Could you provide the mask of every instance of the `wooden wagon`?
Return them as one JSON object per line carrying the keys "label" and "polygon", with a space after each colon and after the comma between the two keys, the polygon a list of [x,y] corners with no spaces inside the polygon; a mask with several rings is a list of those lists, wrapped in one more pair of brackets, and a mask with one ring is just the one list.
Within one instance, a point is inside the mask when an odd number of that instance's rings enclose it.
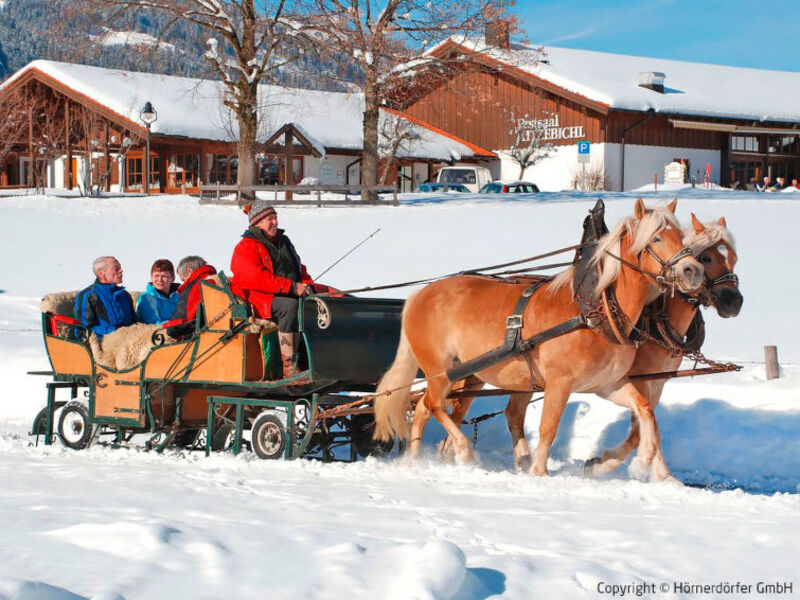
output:
{"label": "wooden wagon", "polygon": [[[57,435],[66,446],[81,450],[101,437],[113,435],[113,444],[127,444],[135,434],[149,434],[146,446],[161,451],[169,445],[200,447],[204,431],[206,452],[232,444],[235,453],[243,446],[243,433],[250,429],[252,450],[262,458],[311,456],[324,459],[349,458],[387,452],[392,447],[372,442],[373,418],[365,396],[374,390],[378,379],[393,361],[399,337],[403,300],[309,296],[300,301],[299,318],[302,341],[297,357],[299,372],[290,379],[268,379],[270,372],[275,371],[277,336],[273,327],[254,328],[248,304],[233,294],[223,273],[218,281],[201,283],[202,301],[192,331],[181,340],[170,340],[162,329],[154,332],[151,350],[133,367],[118,370],[100,363],[94,355],[87,331],[74,321],[69,298],[42,313],[43,336],[52,371],[34,373],[53,377],[47,384],[47,403],[36,418],[31,433],[51,444]],[[70,389],[71,400],[57,400],[57,389]],[[331,410],[345,405],[348,410]]]}

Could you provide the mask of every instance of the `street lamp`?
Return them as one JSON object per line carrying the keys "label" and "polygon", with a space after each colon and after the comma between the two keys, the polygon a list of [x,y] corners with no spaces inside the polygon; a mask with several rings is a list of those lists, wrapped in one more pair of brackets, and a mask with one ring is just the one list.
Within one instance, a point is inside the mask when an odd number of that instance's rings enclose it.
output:
{"label": "street lamp", "polygon": [[150,101],[147,100],[140,111],[140,120],[145,123],[147,128],[146,153],[144,164],[144,182],[143,187],[144,193],[149,194],[150,192],[150,141],[151,125],[157,120],[158,116],[156,111]]}

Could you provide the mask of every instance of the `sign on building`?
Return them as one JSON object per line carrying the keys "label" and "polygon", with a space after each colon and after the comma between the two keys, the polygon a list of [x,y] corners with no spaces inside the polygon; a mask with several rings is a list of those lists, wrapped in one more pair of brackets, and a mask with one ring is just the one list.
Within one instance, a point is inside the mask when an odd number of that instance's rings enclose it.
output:
{"label": "sign on building", "polygon": [[664,183],[685,183],[685,176],[686,172],[685,165],[679,162],[672,162],[667,164],[664,171]]}

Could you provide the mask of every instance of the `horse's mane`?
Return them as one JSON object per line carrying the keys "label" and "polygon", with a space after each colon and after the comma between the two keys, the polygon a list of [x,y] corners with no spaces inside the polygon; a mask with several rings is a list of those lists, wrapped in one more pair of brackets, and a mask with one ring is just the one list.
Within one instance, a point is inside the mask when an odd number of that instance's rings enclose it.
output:
{"label": "horse's mane", "polygon": [[641,221],[634,216],[629,216],[620,221],[614,229],[600,239],[591,264],[600,263],[601,273],[595,292],[599,294],[619,277],[622,263],[615,257],[620,257],[622,238],[626,236],[632,238],[631,252],[637,254],[644,250],[655,236],[670,225],[680,232],[680,227],[673,212],[665,207],[649,208]]}
{"label": "horse's mane", "polygon": [[[631,250],[635,253],[641,252],[657,234],[669,225],[680,231],[680,227],[674,214],[664,206],[646,210],[645,216],[640,220],[633,216],[629,216],[620,221],[614,229],[604,236],[600,238],[591,264],[595,264],[600,260],[601,268],[601,275],[595,291],[598,294],[616,280],[620,272],[621,263],[609,254],[620,257],[621,238],[627,235],[633,238]],[[572,287],[574,268],[570,267],[554,277],[549,286],[550,293],[554,293],[568,285]]]}
{"label": "horse's mane", "polygon": [[685,229],[683,240],[684,244],[691,249],[694,256],[696,257],[707,249],[716,244],[721,243],[725,245],[736,255],[736,250],[735,241],[729,230],[723,225],[717,222],[703,224],[704,230],[696,234],[692,228]]}

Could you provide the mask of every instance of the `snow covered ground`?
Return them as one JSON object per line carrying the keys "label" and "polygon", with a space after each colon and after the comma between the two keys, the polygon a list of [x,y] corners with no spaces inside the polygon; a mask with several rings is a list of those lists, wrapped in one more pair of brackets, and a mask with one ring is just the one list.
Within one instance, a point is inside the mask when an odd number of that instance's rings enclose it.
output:
{"label": "snow covered ground", "polygon": [[[743,372],[669,383],[657,413],[667,462],[686,487],[636,482],[625,469],[599,482],[581,477],[583,461],[625,436],[629,415],[609,403],[584,395],[574,396],[565,413],[550,465],[553,478],[536,480],[512,472],[509,438],[502,417],[480,425],[477,466],[441,464],[432,456],[442,431],[433,423],[426,434],[427,459],[411,466],[395,458],[346,464],[264,462],[250,457],[168,451],[163,455],[98,447],[82,452],[32,446],[25,432],[44,401],[44,380],[24,373],[48,368],[39,330],[38,299],[46,292],[84,287],[91,279],[91,260],[98,255],[114,254],[122,261],[128,288],[143,289],[153,259],[197,254],[227,271],[232,248],[246,224],[236,208],[197,205],[196,199],[170,196],[98,199],[19,196],[0,198],[0,378],[3,382],[0,422],[0,599],[147,598],[569,598],[643,595],[650,598],[783,597],[787,594],[757,592],[757,583],[793,583],[793,594],[800,593],[797,567],[800,500],[800,326],[793,316],[800,285],[793,271],[800,206],[793,194],[773,195],[690,189],[679,191],[679,215],[687,222],[690,210],[706,221],[724,215],[738,242],[744,308],[736,320],[722,320],[707,311],[707,356],[743,362]],[[583,216],[599,194],[563,192],[500,199],[488,195],[406,195],[400,207],[280,209],[280,220],[315,275],[379,226],[382,231],[323,278],[342,289],[420,278],[529,256],[576,242]],[[635,194],[604,194],[609,223],[630,212]],[[783,378],[764,382],[764,344],[778,345]],[[526,425],[529,441],[535,445],[540,405],[532,404]],[[502,407],[503,400],[485,400],[475,405],[474,415]],[[674,583],[721,585],[702,595]],[[643,193],[649,203],[668,201],[675,192]],[[749,594],[725,593],[735,583],[753,586]]]}

